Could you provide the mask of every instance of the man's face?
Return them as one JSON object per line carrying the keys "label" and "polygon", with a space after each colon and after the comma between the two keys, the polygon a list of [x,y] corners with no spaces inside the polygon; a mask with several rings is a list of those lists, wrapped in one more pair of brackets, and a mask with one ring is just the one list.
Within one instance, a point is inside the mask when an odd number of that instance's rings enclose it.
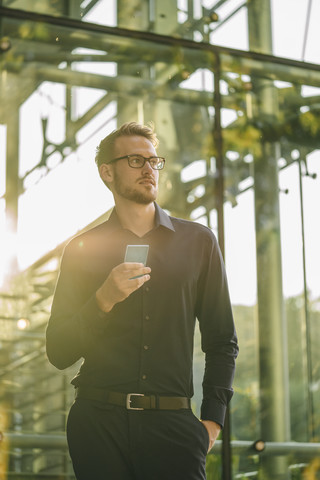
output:
{"label": "man's face", "polygon": [[[154,202],[157,196],[158,190],[159,171],[154,171],[147,160],[142,168],[131,168],[128,164],[127,159],[122,159],[108,166],[111,167],[112,182],[109,182],[115,197],[121,197],[139,204],[148,204]],[[114,158],[122,157],[126,155],[139,154],[147,158],[153,156],[157,155],[155,148],[149,140],[142,136],[123,136],[116,139],[114,146]]]}

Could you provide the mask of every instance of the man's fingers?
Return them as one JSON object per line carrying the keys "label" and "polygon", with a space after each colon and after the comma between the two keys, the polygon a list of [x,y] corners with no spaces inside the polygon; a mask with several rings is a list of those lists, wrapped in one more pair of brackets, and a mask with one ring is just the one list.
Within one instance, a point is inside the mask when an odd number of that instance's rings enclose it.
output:
{"label": "man's fingers", "polygon": [[211,450],[221,430],[221,426],[215,422],[213,421],[205,420],[201,420],[201,421],[206,428],[208,433],[209,439],[209,445],[208,452]]}
{"label": "man's fingers", "polygon": [[132,279],[134,279],[145,276],[145,275],[149,275],[149,280],[151,271],[150,267],[145,267],[143,264],[127,263],[123,265],[127,266],[124,269],[121,273],[131,280]]}
{"label": "man's fingers", "polygon": [[127,282],[126,285],[129,289],[133,291],[139,288],[146,282],[151,279],[149,274],[140,274],[133,277],[130,277]]}
{"label": "man's fingers", "polygon": [[146,266],[142,263],[125,262],[127,263],[123,263],[122,265],[125,270],[130,270],[139,269],[143,268],[149,271],[151,271],[150,267]]}
{"label": "man's fingers", "polygon": [[97,298],[100,308],[105,311],[109,311],[117,303],[121,302],[136,290],[140,288],[144,283],[150,279],[150,274],[151,270],[150,267],[146,267],[141,263],[132,263],[126,262],[115,267],[97,292]]}
{"label": "man's fingers", "polygon": [[143,275],[142,275],[137,278],[139,281],[138,288],[143,285],[143,284],[149,280],[150,280],[150,276],[149,274],[145,274]]}

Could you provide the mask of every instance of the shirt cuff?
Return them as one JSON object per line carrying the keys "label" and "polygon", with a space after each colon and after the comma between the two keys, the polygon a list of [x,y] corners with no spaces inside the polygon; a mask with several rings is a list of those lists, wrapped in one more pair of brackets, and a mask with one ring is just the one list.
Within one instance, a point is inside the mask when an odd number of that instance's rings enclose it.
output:
{"label": "shirt cuff", "polygon": [[220,425],[223,429],[225,416],[227,406],[223,404],[217,400],[213,399],[209,399],[207,400],[203,400],[201,407],[201,412],[200,416],[201,420],[206,420],[213,421]]}

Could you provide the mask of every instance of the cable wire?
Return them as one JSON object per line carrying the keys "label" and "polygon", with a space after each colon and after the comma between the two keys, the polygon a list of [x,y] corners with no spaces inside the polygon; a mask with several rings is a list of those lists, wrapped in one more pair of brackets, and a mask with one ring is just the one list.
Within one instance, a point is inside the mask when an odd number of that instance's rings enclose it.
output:
{"label": "cable wire", "polygon": [[312,0],[309,0],[307,14],[306,23],[305,28],[303,45],[302,54],[302,59],[300,60],[304,61],[305,59],[306,48],[308,35],[309,30],[311,13],[312,5]]}

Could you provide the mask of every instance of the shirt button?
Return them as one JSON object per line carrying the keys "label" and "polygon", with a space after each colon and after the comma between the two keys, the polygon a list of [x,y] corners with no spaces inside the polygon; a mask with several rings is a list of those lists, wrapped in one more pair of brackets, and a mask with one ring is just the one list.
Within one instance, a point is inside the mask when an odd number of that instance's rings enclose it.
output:
{"label": "shirt button", "polygon": [[146,315],[145,318],[145,320],[148,320],[146,321],[150,320],[150,316],[148,315]]}
{"label": "shirt button", "polygon": [[149,292],[149,287],[147,285],[145,288],[146,293],[147,292]]}
{"label": "shirt button", "polygon": [[146,380],[147,379],[147,375],[143,374],[145,375],[142,375],[142,380]]}
{"label": "shirt button", "polygon": [[148,350],[149,348],[149,346],[148,345],[144,345],[143,349],[144,347],[144,350]]}

